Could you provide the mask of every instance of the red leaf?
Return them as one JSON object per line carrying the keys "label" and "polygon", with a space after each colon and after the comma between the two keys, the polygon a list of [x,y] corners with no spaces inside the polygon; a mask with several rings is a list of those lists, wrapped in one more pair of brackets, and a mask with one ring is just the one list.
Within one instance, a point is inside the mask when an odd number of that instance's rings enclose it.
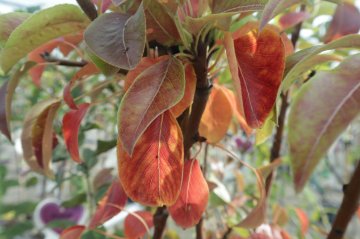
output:
{"label": "red leaf", "polygon": [[145,205],[154,206],[170,205],[174,204],[179,194],[182,180],[183,170],[183,159],[184,155],[183,146],[183,139],[181,130],[176,120],[170,112],[166,111],[154,120],[140,138],[135,147],[133,155],[129,156],[122,147],[121,144],[118,144],[118,159],[120,180],[127,195],[133,200]]}
{"label": "red leaf", "polygon": [[82,235],[86,228],[85,226],[77,225],[76,226],[72,226],[68,228],[61,232],[60,239],[80,239]]}
{"label": "red leaf", "polygon": [[71,35],[68,35],[60,38],[61,40],[59,43],[59,49],[64,56],[67,56],[70,52],[74,50],[76,46],[82,42],[83,38],[83,32],[80,33]]}
{"label": "red leaf", "polygon": [[136,79],[124,96],[120,104],[118,118],[119,142],[121,142],[124,149],[129,155],[133,154],[134,148],[139,138],[151,123],[161,114],[173,106],[181,100],[184,94],[185,86],[184,68],[181,62],[175,58],[171,57],[164,57],[161,61],[148,68],[141,74]]}
{"label": "red leaf", "polygon": [[96,74],[100,72],[96,65],[92,63],[88,63],[77,72],[68,83],[65,87],[63,93],[63,97],[66,104],[72,109],[78,109],[78,107],[74,101],[74,100],[71,94],[71,89],[75,82],[80,79],[92,75]]}
{"label": "red leaf", "polygon": [[89,103],[84,103],[79,105],[79,109],[77,110],[71,110],[63,116],[63,125],[62,127],[63,135],[66,145],[67,149],[69,152],[73,160],[78,163],[82,163],[82,160],[80,159],[78,145],[78,133],[82,119],[83,119],[90,105]]}
{"label": "red leaf", "polygon": [[93,0],[93,3],[97,5],[98,7],[101,4],[100,8],[102,13],[104,13],[108,8],[109,10],[110,5],[112,4],[112,0]]}
{"label": "red leaf", "polygon": [[335,13],[326,34],[324,38],[324,42],[327,43],[331,41],[335,40],[343,36],[354,33],[358,33],[360,28],[360,13],[356,6],[348,2],[343,2],[337,6]]}
{"label": "red leaf", "polygon": [[310,18],[311,15],[307,12],[303,11],[299,12],[292,12],[282,15],[279,20],[279,23],[282,29],[285,30],[295,26],[296,25],[304,21],[309,18]]}
{"label": "red leaf", "polygon": [[299,208],[295,208],[295,211],[300,221],[302,235],[303,234],[304,236],[307,232],[309,228],[309,221],[308,217],[305,212],[301,209]]}
{"label": "red leaf", "polygon": [[117,179],[113,181],[113,182],[105,195],[101,200],[94,215],[91,220],[90,225],[89,223],[89,228],[92,229],[102,224],[113,217],[114,216],[118,214],[125,205],[127,201],[127,196],[124,191],[118,179]]}
{"label": "red leaf", "polygon": [[124,224],[124,232],[125,236],[129,239],[137,239],[143,237],[148,230],[152,227],[153,227],[153,216],[150,212],[146,211],[138,211],[128,215],[125,219]]}
{"label": "red leaf", "polygon": [[177,224],[184,228],[188,228],[193,226],[197,224],[201,218],[206,208],[208,202],[209,194],[209,190],[208,185],[203,175],[199,164],[197,160],[193,159],[194,160],[186,160],[184,167],[184,177],[182,186],[180,194],[175,204],[169,207],[169,212],[171,216]]}
{"label": "red leaf", "polygon": [[209,97],[208,102],[205,109],[200,122],[199,131],[200,135],[205,137],[209,143],[213,144],[218,142],[225,136],[229,126],[231,122],[232,116],[233,114],[231,105],[223,87],[214,84],[214,86]]}
{"label": "red leaf", "polygon": [[227,49],[227,53],[234,84],[236,87],[240,106],[243,106],[244,115],[249,126],[256,128],[261,127],[274,106],[278,91],[283,75],[285,64],[285,52],[284,45],[278,30],[274,26],[267,25],[259,34],[256,28],[244,35],[241,35],[232,42],[227,33],[225,39],[225,45]]}

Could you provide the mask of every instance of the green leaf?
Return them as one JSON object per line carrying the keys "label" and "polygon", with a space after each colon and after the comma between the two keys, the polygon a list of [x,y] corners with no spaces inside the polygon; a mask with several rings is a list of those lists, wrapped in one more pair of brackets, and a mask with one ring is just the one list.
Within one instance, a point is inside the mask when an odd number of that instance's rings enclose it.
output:
{"label": "green leaf", "polygon": [[339,48],[360,48],[360,35],[352,34],[353,35],[348,35],[324,45],[316,46],[299,51],[296,53],[287,57],[286,61],[286,65],[285,72],[286,76],[283,81],[281,87],[283,92],[287,91],[292,84],[297,78],[302,73],[307,69],[303,65],[311,65],[306,62],[311,57],[317,55],[322,52]]}
{"label": "green leaf", "polygon": [[33,222],[29,221],[25,221],[23,222],[18,222],[12,225],[5,227],[0,234],[0,238],[17,238],[16,236],[22,235],[23,234],[27,231],[31,230],[33,227]]}
{"label": "green leaf", "polygon": [[115,147],[117,143],[117,139],[112,140],[108,141],[98,140],[97,144],[97,148],[95,154],[98,155],[107,151]]}
{"label": "green leaf", "polygon": [[295,190],[301,191],[309,177],[318,163],[332,144],[358,114],[360,111],[360,53],[348,58],[334,70],[326,72],[319,72],[301,88],[294,100],[289,117],[289,137],[290,153],[294,175]]}
{"label": "green leaf", "polygon": [[107,76],[113,75],[114,74],[119,71],[119,68],[113,66],[105,62],[96,55],[87,47],[85,49],[86,54],[95,65]]}
{"label": "green leaf", "polygon": [[263,9],[268,0],[225,0],[227,1],[221,0],[212,0],[208,2],[213,13],[234,12],[243,12],[254,11],[258,11]]}
{"label": "green leaf", "polygon": [[11,33],[14,29],[30,16],[30,14],[29,13],[17,12],[11,12],[13,13],[9,13],[1,15],[0,16],[0,49],[2,49],[3,48]]}
{"label": "green leaf", "polygon": [[88,24],[89,20],[87,18],[77,6],[69,4],[62,4],[38,12],[31,16],[16,28],[11,34],[4,48],[0,57],[0,64],[4,72],[8,72],[14,64],[15,64],[28,53],[36,48],[49,41],[58,37],[84,30]]}
{"label": "green leaf", "polygon": [[97,18],[92,22],[86,30],[84,35],[84,39],[87,45],[93,53],[110,65],[127,70],[133,69],[139,62],[143,55],[145,44],[145,16],[142,4],[134,15],[122,14],[113,12],[104,14]]}
{"label": "green leaf", "polygon": [[46,227],[50,228],[54,228],[54,229],[56,228],[65,229],[67,228],[75,225],[76,224],[72,221],[67,220],[63,219],[57,219],[55,220],[51,221],[45,225],[47,226]]}
{"label": "green leaf", "polygon": [[26,179],[25,186],[26,188],[35,186],[38,182],[38,178],[34,176],[32,177],[27,180]]}
{"label": "green leaf", "polygon": [[10,125],[11,113],[11,104],[12,100],[15,90],[18,85],[21,78],[26,72],[34,66],[37,64],[33,62],[28,62],[23,66],[19,68],[15,73],[11,79],[3,84],[0,89],[0,131],[11,141]]}
{"label": "green leaf", "polygon": [[61,205],[66,208],[69,208],[77,206],[85,202],[87,197],[86,194],[86,193],[81,192],[83,193],[80,193],[76,195],[72,198],[66,201],[64,201]]}

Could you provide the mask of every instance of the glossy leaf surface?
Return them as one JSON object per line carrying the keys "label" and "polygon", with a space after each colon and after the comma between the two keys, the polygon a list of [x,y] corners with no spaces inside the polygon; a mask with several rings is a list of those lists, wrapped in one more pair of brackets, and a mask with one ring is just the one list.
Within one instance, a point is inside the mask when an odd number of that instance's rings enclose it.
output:
{"label": "glossy leaf surface", "polygon": [[153,227],[153,216],[150,212],[146,211],[137,211],[133,213],[128,215],[125,219],[124,224],[124,233],[127,239],[135,239],[143,237],[149,230],[149,229]]}
{"label": "glossy leaf surface", "polygon": [[145,17],[143,7],[141,6],[134,15],[115,13],[117,12],[107,13],[100,16],[93,21],[85,31],[84,38],[87,45],[93,53],[110,65],[127,70],[133,69],[140,61],[143,54],[145,43]]}
{"label": "glossy leaf surface", "polygon": [[184,176],[180,194],[175,204],[169,207],[169,212],[171,216],[177,224],[183,228],[189,228],[194,226],[198,223],[202,216],[205,211],[208,202],[209,194],[209,190],[208,185],[204,177],[200,167],[199,162],[195,159],[191,160],[186,160],[184,167]]}
{"label": "glossy leaf surface", "polygon": [[289,119],[289,140],[291,161],[294,174],[294,181],[296,190],[301,191],[309,177],[320,160],[339,135],[360,112],[360,81],[358,77],[359,73],[360,55],[355,55],[346,59],[340,66],[333,70],[328,72],[319,72],[301,88],[295,99],[291,108]]}
{"label": "glossy leaf surface", "polygon": [[183,98],[185,87],[184,67],[180,61],[175,58],[170,57],[166,57],[156,64],[146,69],[143,73],[139,75],[131,86],[127,91],[122,100],[119,109],[118,121],[119,135],[119,139],[124,149],[129,155],[133,154],[135,145],[142,134],[154,119],[177,103]]}
{"label": "glossy leaf surface", "polygon": [[66,147],[69,152],[71,157],[74,161],[78,163],[82,163],[79,153],[78,138],[78,134],[82,119],[84,118],[90,105],[89,103],[83,103],[78,106],[78,109],[71,110],[64,115],[62,123],[63,123],[62,128],[63,136],[65,141]]}
{"label": "glossy leaf surface", "polygon": [[88,25],[88,19],[77,6],[68,4],[63,4],[42,10],[32,15],[12,32],[1,53],[0,62],[2,69],[7,73],[15,63],[16,63],[28,53],[36,48],[49,41],[58,37],[81,31]]}
{"label": "glossy leaf surface", "polygon": [[97,208],[95,213],[92,218],[90,222],[89,227],[91,229],[103,224],[105,222],[110,219],[114,216],[118,214],[125,205],[127,201],[127,196],[124,191],[118,179],[117,179],[112,182],[112,183],[105,195],[100,201]]}
{"label": "glossy leaf surface", "polygon": [[199,128],[199,132],[201,136],[205,137],[208,142],[213,144],[218,142],[225,136],[231,121],[233,113],[231,105],[223,87],[218,85],[214,85],[211,92],[204,112],[202,116]]}
{"label": "glossy leaf surface", "polygon": [[[259,128],[264,122],[274,105],[282,78],[285,65],[285,51],[283,42],[277,28],[271,26],[267,26],[258,34],[256,28],[244,35],[241,35],[233,41],[233,48],[230,46],[231,42],[227,39],[226,43],[228,58],[234,83],[236,87],[240,105],[243,105],[244,114],[248,125],[254,128]],[[232,50],[235,53],[236,59],[232,55]]]}
{"label": "glossy leaf surface", "polygon": [[24,159],[32,170],[39,173],[52,178],[54,175],[50,168],[50,164],[52,156],[52,150],[58,141],[54,137],[53,129],[52,125],[57,111],[60,105],[60,101],[53,98],[40,102],[33,106],[25,117],[23,130],[21,135],[21,139]]}
{"label": "glossy leaf surface", "polygon": [[133,155],[130,157],[118,141],[118,159],[120,180],[127,195],[133,200],[145,205],[154,206],[170,205],[174,204],[179,194],[182,180],[183,170],[183,159],[184,155],[183,146],[183,139],[181,130],[176,120],[168,110],[155,119],[146,130],[140,138],[135,147]]}

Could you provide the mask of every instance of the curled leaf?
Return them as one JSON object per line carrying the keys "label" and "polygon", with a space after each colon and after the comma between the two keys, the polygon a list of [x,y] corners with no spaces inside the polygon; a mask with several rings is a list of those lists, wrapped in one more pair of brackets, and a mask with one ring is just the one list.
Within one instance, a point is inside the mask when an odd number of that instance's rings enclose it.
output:
{"label": "curled leaf", "polygon": [[177,224],[184,228],[188,228],[194,226],[198,223],[202,216],[205,211],[208,202],[209,194],[209,190],[208,185],[202,173],[199,163],[196,159],[191,160],[186,160],[184,167],[184,176],[180,194],[175,204],[169,207],[169,212],[171,216]]}
{"label": "curled leaf", "polygon": [[[97,208],[95,213],[92,218],[89,225],[89,228],[92,229],[102,224],[113,217],[114,216],[118,214],[125,205],[127,201],[127,196],[124,191],[118,179],[117,179],[112,182],[112,183],[105,195],[100,201]],[[113,206],[116,205],[117,207]]]}
{"label": "curled leaf", "polygon": [[22,147],[25,160],[32,170],[51,178],[54,176],[50,168],[50,164],[51,160],[53,147],[57,144],[57,140],[53,130],[52,124],[58,109],[60,105],[60,101],[57,99],[49,99],[38,103],[32,107],[28,114],[25,116],[24,125],[21,137]]}
{"label": "curled leaf", "polygon": [[84,103],[79,105],[77,110],[71,110],[64,115],[63,120],[63,124],[62,129],[63,135],[67,149],[69,152],[73,160],[78,163],[82,163],[82,160],[80,159],[78,143],[78,133],[82,119],[83,119],[90,105],[89,103]]}
{"label": "curled leaf", "polygon": [[225,45],[227,53],[234,84],[236,87],[236,92],[238,96],[240,106],[243,110],[248,125],[254,128],[260,128],[274,106],[278,90],[281,83],[285,65],[285,49],[278,29],[268,24],[259,34],[255,28],[246,34],[232,40],[228,34],[225,38]]}
{"label": "curled leaf", "polygon": [[124,232],[125,236],[129,239],[135,239],[143,237],[148,231],[149,234],[149,229],[153,227],[153,216],[150,212],[146,211],[137,211],[133,213],[131,213],[125,218],[124,225]]}
{"label": "curled leaf", "polygon": [[170,205],[174,204],[179,194],[182,181],[183,169],[183,159],[184,155],[183,146],[183,139],[181,130],[176,120],[170,112],[166,111],[155,119],[141,136],[134,149],[132,157],[124,150],[118,141],[118,153],[119,174],[120,180],[127,195],[133,200],[145,205],[154,206]]}
{"label": "curled leaf", "polygon": [[30,16],[30,14],[29,13],[21,12],[11,12],[13,13],[9,13],[0,15],[0,51],[5,45],[5,44],[13,30]]}
{"label": "curled leaf", "polygon": [[165,111],[173,106],[181,100],[184,94],[185,87],[184,68],[181,62],[175,58],[171,57],[166,57],[157,63],[146,69],[143,73],[139,75],[123,97],[119,109],[118,123],[119,133],[119,141],[121,142],[124,149],[129,155],[133,154],[135,145],[140,137],[150,124],[156,118]]}

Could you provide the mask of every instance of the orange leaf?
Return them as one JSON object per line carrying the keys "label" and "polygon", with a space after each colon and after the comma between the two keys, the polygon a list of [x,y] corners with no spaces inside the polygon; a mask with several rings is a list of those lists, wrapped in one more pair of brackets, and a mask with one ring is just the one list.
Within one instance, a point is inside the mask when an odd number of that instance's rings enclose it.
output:
{"label": "orange leaf", "polygon": [[53,130],[52,124],[55,117],[57,111],[60,105],[60,101],[57,99],[49,99],[44,101],[40,102],[33,106],[29,112],[26,116],[24,121],[24,125],[21,137],[22,147],[25,161],[27,162],[31,169],[37,172],[52,178],[54,175],[50,168],[50,164],[52,156],[52,151],[54,147],[57,143],[57,140]]}
{"label": "orange leaf", "polygon": [[223,88],[215,84],[211,92],[205,109],[200,122],[199,131],[200,135],[205,137],[209,143],[213,144],[219,142],[226,134],[228,128],[231,122],[232,116],[232,108],[228,98]]}
{"label": "orange leaf", "polygon": [[80,239],[82,235],[86,228],[85,226],[77,225],[76,225],[68,228],[61,232],[60,239]]}
{"label": "orange leaf", "polygon": [[148,230],[152,227],[153,227],[153,216],[150,212],[146,211],[138,211],[128,215],[125,219],[124,224],[124,232],[125,236],[129,239],[137,239],[143,237]]}
{"label": "orange leaf", "polygon": [[124,149],[129,155],[132,155],[136,144],[140,137],[151,123],[161,114],[178,103],[184,96],[185,85],[184,68],[182,63],[174,57],[164,57],[161,61],[148,68],[141,74],[137,77],[124,96],[119,107],[118,121],[119,137],[119,142],[121,142]]}
{"label": "orange leaf", "polygon": [[299,208],[295,208],[295,211],[300,221],[301,227],[301,231],[304,236],[307,232],[309,228],[309,221],[308,217],[305,212],[301,209]]}
{"label": "orange leaf", "polygon": [[129,156],[118,142],[118,159],[120,180],[127,195],[132,199],[145,205],[154,206],[170,205],[174,204],[179,194],[182,180],[183,170],[183,159],[184,155],[183,146],[183,137],[179,126],[176,120],[170,112],[166,111],[155,119],[146,130],[140,138],[135,147],[133,155]]}
{"label": "orange leaf", "polygon": [[185,92],[183,97],[180,102],[179,102],[174,106],[170,109],[175,118],[179,117],[192,103],[193,102],[196,86],[196,76],[192,65],[188,64],[185,68]]}
{"label": "orange leaf", "polygon": [[229,34],[225,34],[225,46],[227,50],[228,59],[233,80],[236,87],[239,103],[244,112],[245,118],[249,126],[256,128],[261,127],[274,106],[278,91],[283,75],[285,64],[285,49],[278,29],[273,26],[267,25],[259,34],[257,28],[253,28],[250,32],[237,38],[231,40]]}
{"label": "orange leaf", "polygon": [[357,211],[357,215],[360,221],[360,206]]}
{"label": "orange leaf", "polygon": [[226,94],[231,105],[232,111],[234,116],[240,125],[241,127],[245,132],[247,136],[250,136],[252,132],[252,128],[247,124],[245,119],[243,115],[241,113],[239,109],[238,103],[236,99],[236,97],[233,91],[230,90],[225,87],[223,87],[224,91]]}
{"label": "orange leaf", "polygon": [[[112,182],[112,183],[110,187],[105,195],[101,200],[94,215],[91,220],[90,225],[89,223],[89,228],[92,229],[102,224],[117,214],[121,211],[120,209],[124,207],[127,201],[127,196],[124,191],[118,179],[117,179]],[[115,205],[119,207],[112,206]]]}
{"label": "orange leaf", "polygon": [[90,105],[89,103],[82,103],[84,104],[80,104],[78,110],[71,110],[63,116],[63,125],[62,127],[63,135],[66,145],[67,149],[69,152],[73,160],[78,163],[82,163],[82,159],[81,161],[79,154],[78,141],[78,133],[82,119],[83,119]]}
{"label": "orange leaf", "polygon": [[65,103],[72,109],[78,109],[78,108],[71,94],[71,89],[75,82],[76,81],[82,78],[99,73],[101,72],[99,70],[96,66],[96,65],[92,63],[88,63],[77,72],[75,74],[65,87],[64,86],[63,96]]}
{"label": "orange leaf", "polygon": [[75,46],[82,42],[83,38],[83,32],[80,33],[71,35],[69,35],[59,38],[62,40],[59,45],[59,49],[64,56],[66,56],[72,51],[75,49]]}
{"label": "orange leaf", "polygon": [[184,175],[183,182],[180,194],[175,204],[168,208],[171,216],[177,224],[184,228],[192,227],[198,223],[202,216],[206,208],[208,202],[209,194],[209,189],[206,181],[203,175],[199,164],[197,160],[193,159],[194,160],[186,160],[184,167]]}
{"label": "orange leaf", "polygon": [[324,38],[324,42],[327,43],[331,41],[335,40],[343,36],[354,33],[358,33],[360,26],[360,13],[356,6],[351,3],[345,1],[338,5],[332,20],[326,34]]}

